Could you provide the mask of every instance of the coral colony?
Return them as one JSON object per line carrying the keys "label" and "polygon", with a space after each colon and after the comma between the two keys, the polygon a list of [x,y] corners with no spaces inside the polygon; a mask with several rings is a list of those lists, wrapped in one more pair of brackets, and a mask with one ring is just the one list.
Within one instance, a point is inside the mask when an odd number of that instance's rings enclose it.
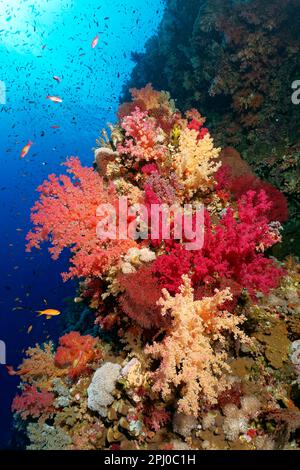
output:
{"label": "coral colony", "polygon": [[0,340],[0,364],[4,365],[5,363],[6,365],[6,346],[4,341]]}
{"label": "coral colony", "polygon": [[248,0],[244,1],[236,0],[168,0],[163,19],[157,34],[147,42],[145,53],[133,55],[136,63],[129,85],[125,84],[124,93],[127,100],[128,88],[145,86],[150,81],[156,89],[168,90],[182,112],[194,106],[207,117],[211,133],[217,145],[222,147],[233,146],[241,153],[258,175],[284,193],[289,203],[290,215],[283,243],[277,248],[284,256],[292,252],[298,253],[300,248],[300,179],[299,131],[300,113],[300,27],[299,0]]}
{"label": "coral colony", "polygon": [[[50,254],[56,260],[66,247],[70,252],[70,268],[62,276],[65,281],[74,277],[79,282],[74,305],[84,319],[88,310],[93,320],[78,331],[67,329],[56,344],[49,342],[29,349],[17,372],[21,379],[20,391],[13,402],[16,426],[26,437],[28,449],[196,450],[209,449],[291,449],[299,446],[296,430],[300,425],[299,400],[300,346],[299,264],[292,257],[281,263],[269,255],[270,248],[281,242],[282,224],[288,217],[286,198],[275,188],[256,177],[233,148],[217,149],[203,118],[195,108],[181,115],[167,93],[155,91],[150,84],[140,90],[132,89],[132,101],[119,107],[118,123],[100,138],[95,154],[94,168],[83,167],[78,158],[71,157],[66,162],[67,175],[51,176],[39,187],[40,197],[32,209],[32,230],[28,235],[28,250],[40,247],[41,243],[50,241]],[[153,213],[151,207],[180,206],[181,228],[190,223],[189,229],[174,237],[176,216],[173,211]],[[202,219],[203,239],[201,245],[188,246],[197,236],[197,209],[204,206]],[[137,210],[120,214],[120,198]],[[117,237],[121,224],[128,230],[127,236]],[[157,229],[154,237],[151,228],[154,217]],[[167,219],[169,231],[162,230]],[[141,236],[129,236],[130,230]]]}

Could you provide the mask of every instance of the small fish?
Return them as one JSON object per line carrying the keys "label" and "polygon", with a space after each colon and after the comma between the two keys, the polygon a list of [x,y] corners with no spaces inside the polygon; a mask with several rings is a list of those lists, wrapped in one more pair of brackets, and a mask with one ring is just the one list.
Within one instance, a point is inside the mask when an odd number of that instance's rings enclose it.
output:
{"label": "small fish", "polygon": [[62,103],[63,100],[60,97],[56,96],[52,96],[48,95],[47,97],[46,95],[46,99],[47,99],[53,102],[58,103]]}
{"label": "small fish", "polygon": [[99,41],[99,35],[97,35],[93,40],[91,46],[93,50],[97,45]]}
{"label": "small fish", "polygon": [[46,316],[47,320],[51,319],[53,316],[57,316],[61,314],[62,313],[58,310],[52,309],[47,309],[39,311],[36,312],[40,315],[37,316]]}
{"label": "small fish", "polygon": [[61,82],[61,79],[57,76],[53,76],[53,79],[59,83]]}
{"label": "small fish", "polygon": [[25,374],[30,371],[28,370],[17,371],[16,372],[12,366],[6,366],[7,371],[10,376],[19,376],[23,374],[23,373]]}
{"label": "small fish", "polygon": [[27,144],[27,145],[24,146],[21,152],[20,157],[21,159],[25,157],[28,153],[30,149],[33,144],[33,142],[29,140]]}
{"label": "small fish", "polygon": [[58,129],[61,127],[57,125],[52,125],[51,128],[54,129]]}
{"label": "small fish", "polygon": [[32,331],[33,327],[34,326],[30,325],[27,330],[27,334],[28,334]]}

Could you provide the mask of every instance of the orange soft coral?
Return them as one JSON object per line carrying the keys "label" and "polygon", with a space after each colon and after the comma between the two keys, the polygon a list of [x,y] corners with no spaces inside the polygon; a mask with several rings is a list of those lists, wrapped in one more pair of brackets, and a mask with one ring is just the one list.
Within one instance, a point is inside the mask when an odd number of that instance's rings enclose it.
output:
{"label": "orange soft coral", "polygon": [[50,175],[48,180],[43,183],[38,189],[41,194],[40,199],[33,207],[31,217],[35,227],[27,236],[28,243],[27,247],[29,251],[32,247],[39,248],[42,242],[50,238],[52,245],[49,251],[56,260],[64,248],[69,248],[73,255],[72,260],[73,265],[68,272],[63,275],[65,280],[74,277],[100,276],[113,264],[118,262],[122,254],[135,244],[132,240],[102,240],[97,237],[96,229],[99,219],[96,215],[98,205],[109,203],[116,207],[116,196],[113,188],[105,189],[101,177],[91,168],[86,168],[82,166],[78,158],[72,157],[65,162],[66,170],[73,175],[73,179],[65,175],[58,176]]}
{"label": "orange soft coral", "polygon": [[97,348],[98,340],[89,335],[82,336],[77,332],[73,331],[61,337],[59,341],[59,345],[55,357],[55,364],[60,368],[68,370],[68,374],[71,379],[74,379],[83,374],[89,371],[89,364],[96,360],[100,360],[102,356],[101,350]]}

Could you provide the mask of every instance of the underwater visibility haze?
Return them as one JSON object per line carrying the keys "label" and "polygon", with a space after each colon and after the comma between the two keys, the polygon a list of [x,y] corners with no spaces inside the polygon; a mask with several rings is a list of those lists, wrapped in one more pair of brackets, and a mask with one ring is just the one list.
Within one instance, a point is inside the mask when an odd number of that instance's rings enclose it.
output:
{"label": "underwater visibility haze", "polygon": [[0,1],[0,203],[1,207],[0,362],[0,448],[14,450],[105,450],[117,451],[300,450],[300,266],[299,262],[300,68],[300,23],[298,0],[38,0]]}

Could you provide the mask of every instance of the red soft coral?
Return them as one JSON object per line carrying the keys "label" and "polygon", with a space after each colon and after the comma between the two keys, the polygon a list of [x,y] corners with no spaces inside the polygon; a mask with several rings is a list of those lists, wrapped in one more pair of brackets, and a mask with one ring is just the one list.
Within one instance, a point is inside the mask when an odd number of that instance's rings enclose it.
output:
{"label": "red soft coral", "polygon": [[251,170],[245,162],[241,158],[238,152],[230,148],[223,149],[223,163],[215,175],[217,194],[222,196],[224,194],[224,190],[229,191],[236,200],[238,200],[250,190],[258,192],[264,191],[269,199],[270,207],[268,211],[265,211],[265,214],[268,218],[269,222],[273,221],[285,222],[288,218],[288,208],[287,201],[283,193],[269,183],[263,181],[251,172]]}
{"label": "red soft coral", "polygon": [[73,175],[72,179],[65,175],[58,176],[52,175],[37,189],[41,193],[40,200],[36,202],[32,210],[31,218],[35,228],[27,236],[28,243],[27,248],[28,252],[33,247],[39,248],[42,242],[50,238],[52,245],[49,251],[56,260],[64,248],[69,248],[73,256],[71,260],[73,265],[68,272],[63,275],[65,280],[75,277],[101,276],[112,264],[116,263],[125,252],[136,244],[131,240],[103,240],[97,237],[97,225],[101,219],[96,215],[97,209],[100,205],[109,203],[116,207],[117,203],[117,197],[112,186],[109,191],[105,189],[101,177],[90,168],[83,168],[78,158],[72,157],[66,161],[67,171]]}
{"label": "red soft coral", "polygon": [[12,411],[18,413],[24,421],[29,417],[33,418],[37,418],[41,417],[47,418],[51,413],[54,409],[53,402],[54,404],[54,394],[44,390],[39,390],[33,385],[25,385],[22,394],[15,397],[12,404]]}
{"label": "red soft coral", "polygon": [[232,181],[231,186],[231,191],[236,199],[238,199],[249,190],[254,190],[258,193],[263,190],[266,194],[268,198],[271,203],[271,208],[266,212],[269,222],[274,221],[285,222],[288,218],[288,208],[287,201],[283,193],[267,182],[265,182],[254,176],[249,175],[242,178],[237,178]]}
{"label": "red soft coral", "polygon": [[118,280],[121,287],[124,292],[120,297],[119,302],[121,307],[125,314],[131,318],[142,327],[147,329],[158,328],[163,325],[163,318],[160,312],[160,308],[157,303],[161,296],[161,289],[156,278],[152,275],[151,267],[142,267],[137,272],[129,274],[123,274],[118,276]]}
{"label": "red soft coral", "polygon": [[[153,271],[159,279],[162,286],[166,288],[172,293],[177,292],[183,273],[192,275],[193,284],[199,291],[199,287],[209,287],[212,293],[215,288],[219,288],[229,282],[234,282],[236,296],[245,287],[254,298],[258,290],[266,294],[277,286],[284,272],[272,260],[265,257],[263,252],[278,241],[268,224],[268,212],[271,206],[266,195],[263,191],[258,194],[254,191],[250,191],[241,198],[238,204],[238,219],[232,209],[228,209],[220,221],[218,225],[214,226],[208,213],[206,211],[204,245],[201,250],[187,252],[181,244],[173,244],[169,253],[158,257],[153,265]],[[239,284],[240,290],[236,289]]]}
{"label": "red soft coral", "polygon": [[96,360],[101,359],[102,355],[100,350],[96,348],[98,340],[89,335],[82,336],[77,332],[73,331],[59,338],[59,345],[55,357],[55,364],[59,367],[68,369],[68,374],[71,379],[75,379],[79,376],[89,372],[89,364]]}
{"label": "red soft coral", "polygon": [[190,130],[194,130],[198,133],[197,140],[202,140],[209,132],[207,128],[201,127],[203,126],[203,122],[201,121],[199,121],[196,119],[194,117],[188,125],[188,127]]}
{"label": "red soft coral", "polygon": [[151,430],[155,432],[158,432],[161,428],[165,426],[170,422],[171,418],[171,413],[162,408],[155,407],[154,405],[149,405],[151,406],[145,406],[144,411],[144,424]]}

